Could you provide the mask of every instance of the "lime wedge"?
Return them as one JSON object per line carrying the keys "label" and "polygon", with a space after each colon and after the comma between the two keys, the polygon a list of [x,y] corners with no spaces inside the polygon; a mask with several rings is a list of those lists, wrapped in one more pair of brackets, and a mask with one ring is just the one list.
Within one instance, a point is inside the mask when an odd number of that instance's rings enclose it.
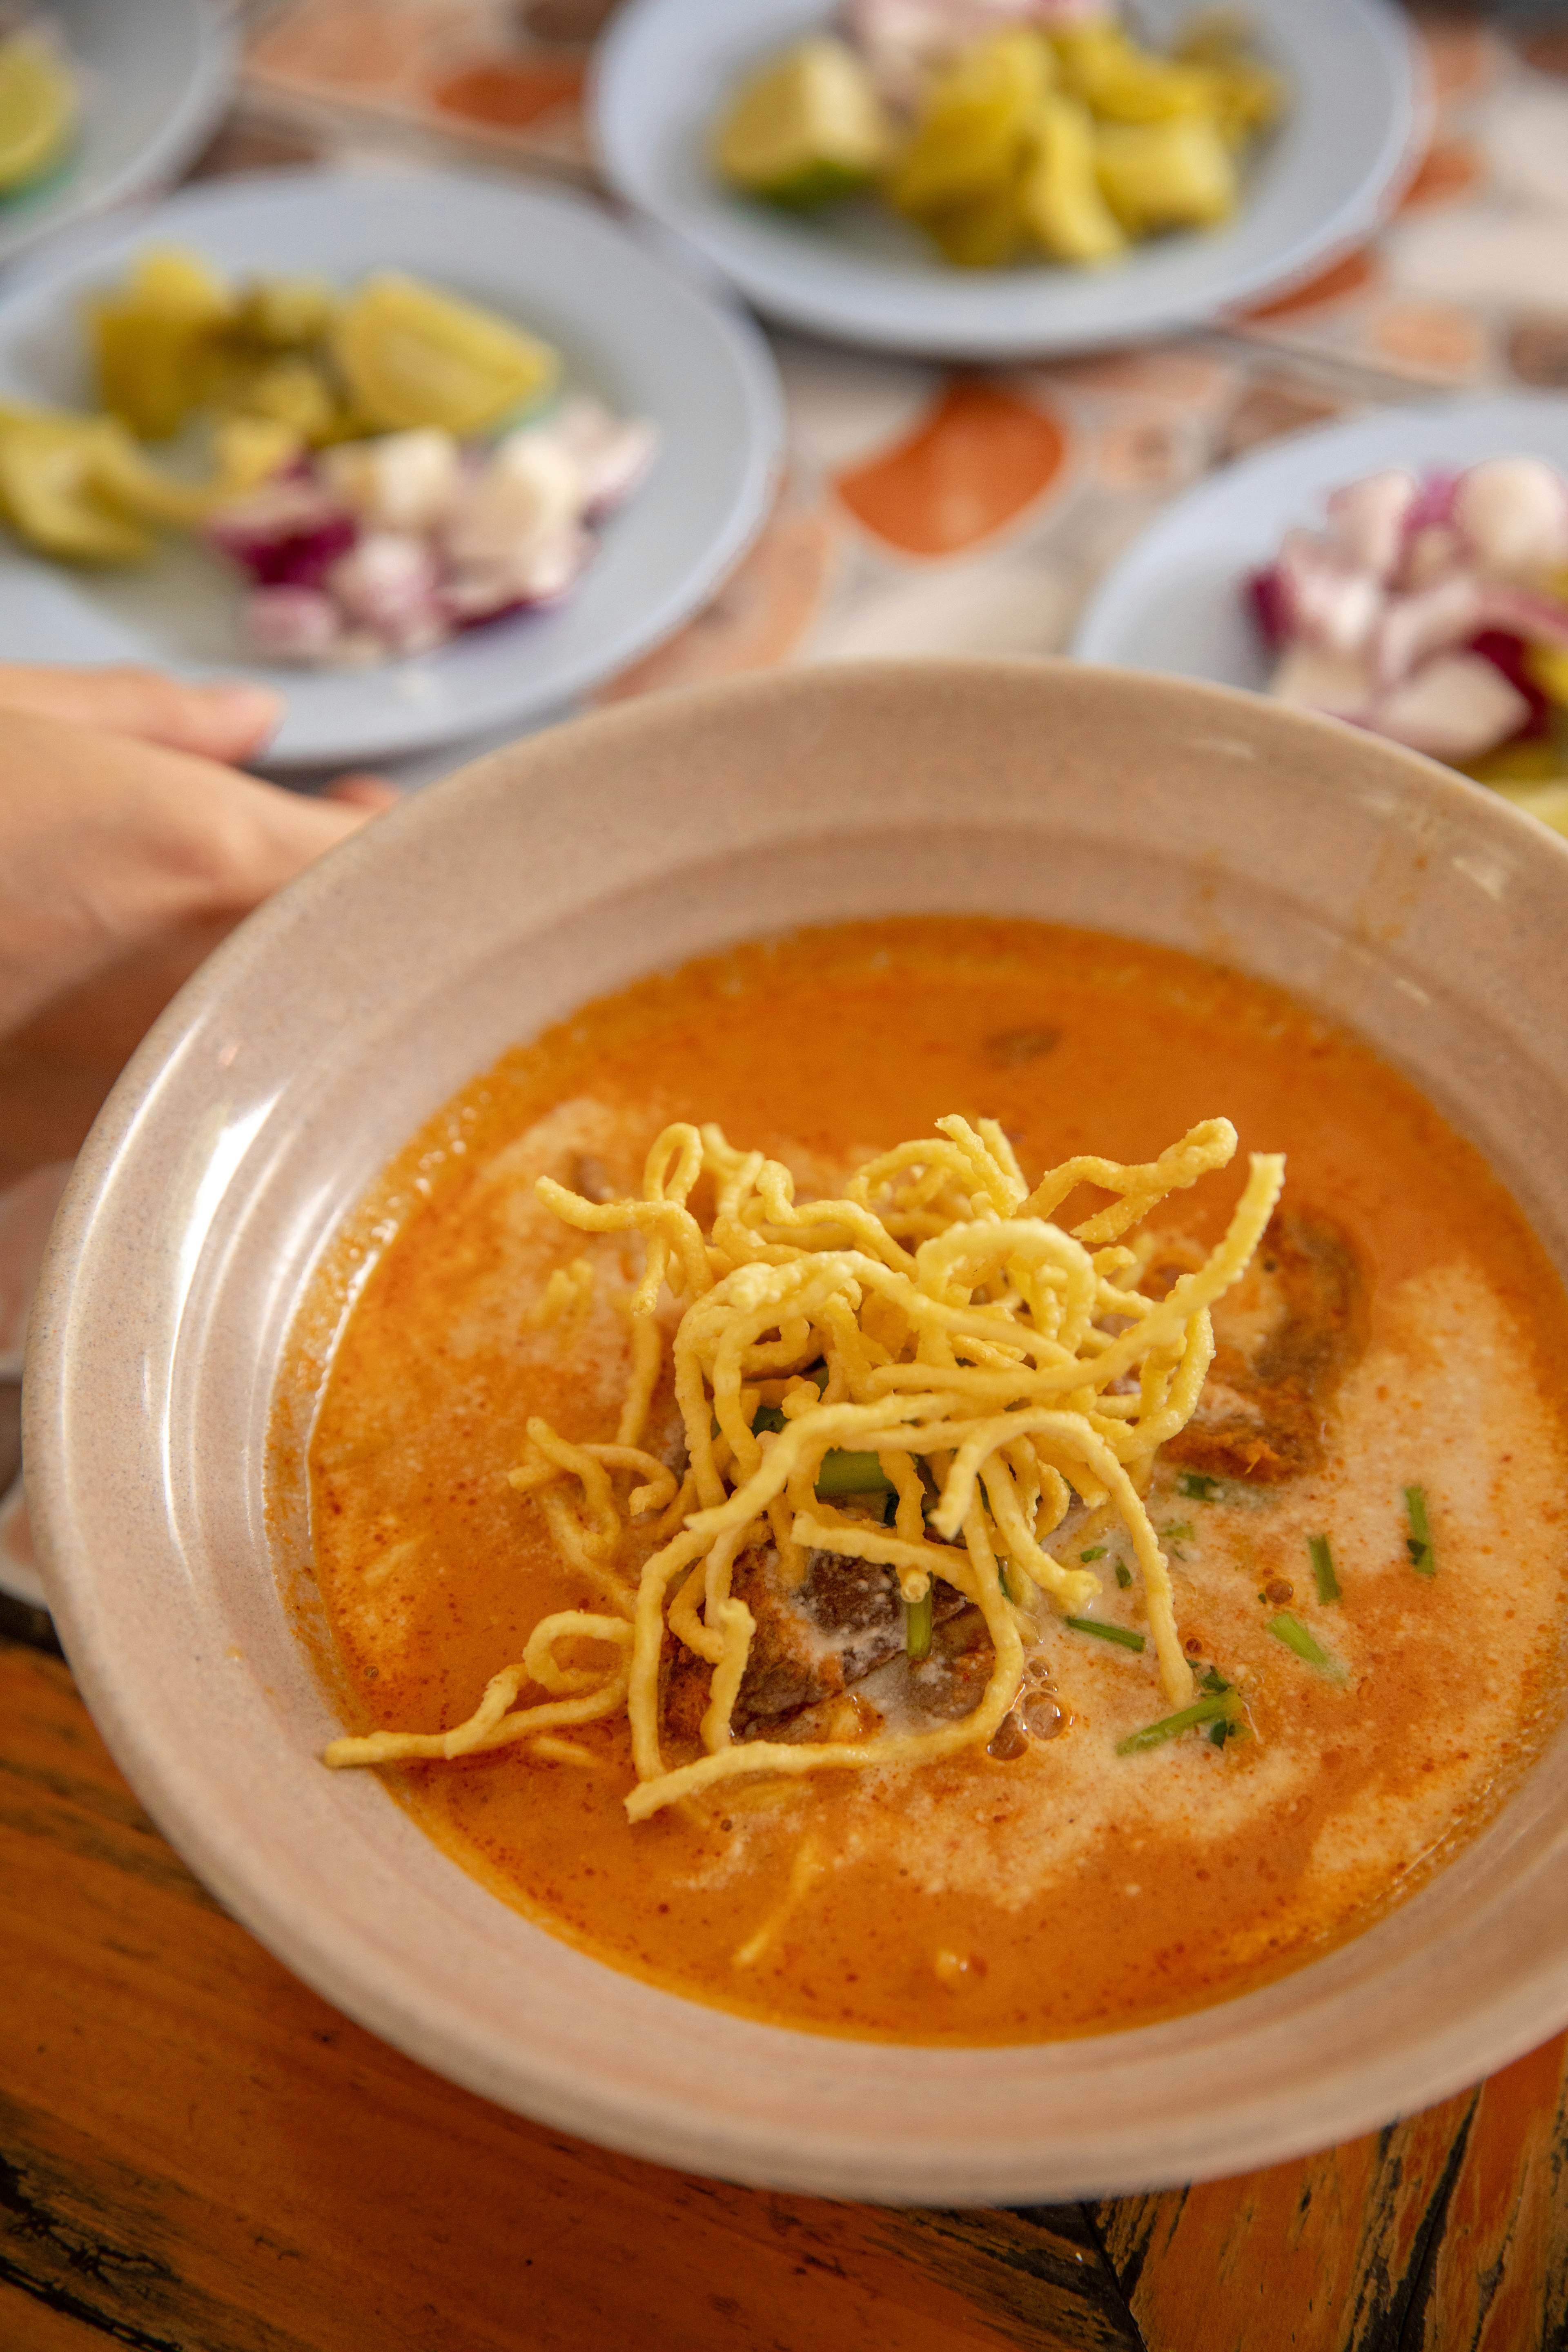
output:
{"label": "lime wedge", "polygon": [[97,476],[106,440],[124,432],[112,420],[40,411],[0,410],[0,513],[26,542],[51,557],[85,565],[122,565],[144,560],[152,551],[152,540],[100,495]]}
{"label": "lime wedge", "polygon": [[0,194],[16,191],[41,176],[59,159],[75,124],[77,101],[72,78],[47,42],[22,33],[0,42]]}
{"label": "lime wedge", "polygon": [[934,83],[913,131],[889,173],[887,193],[895,208],[919,219],[995,195],[1013,186],[1026,155],[1032,119],[1047,93],[1052,71],[1050,49],[1035,33],[1026,28],[997,36],[975,45]]}
{"label": "lime wedge", "polygon": [[880,166],[889,143],[880,105],[864,66],[844,43],[824,36],[800,43],[745,84],[717,128],[712,152],[717,170],[732,186],[777,203],[804,207],[839,196],[868,183]]}
{"label": "lime wedge", "polygon": [[548,393],[559,376],[560,356],[552,347],[489,311],[388,270],[369,278],[340,311],[332,332],[332,352],[358,410],[374,431],[438,426],[459,437],[481,432]]}

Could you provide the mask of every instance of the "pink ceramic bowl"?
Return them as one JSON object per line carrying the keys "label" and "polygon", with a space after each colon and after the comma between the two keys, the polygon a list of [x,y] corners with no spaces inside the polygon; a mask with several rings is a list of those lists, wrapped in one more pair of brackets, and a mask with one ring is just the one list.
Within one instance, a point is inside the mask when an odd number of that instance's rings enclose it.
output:
{"label": "pink ceramic bowl", "polygon": [[981,911],[1101,925],[1221,959],[1289,987],[1356,1026],[1479,1143],[1568,1268],[1568,845],[1454,775],[1363,735],[1226,690],[1068,666],[930,663],[808,671],[637,703],[500,751],[379,823],[244,926],[166,1013],[117,1087],[81,1157],[58,1224],[35,1322],[27,1385],[28,1476],[53,1609],[93,1714],[141,1798],[194,1868],[268,1946],[333,2002],[428,2064],[521,2112],[653,2158],[764,2185],[893,2200],[1023,2202],[1149,2187],[1258,2166],[1381,2124],[1505,2063],[1568,2021],[1568,1734],[1557,1739],[1492,1826],[1403,1907],[1350,1944],[1272,1986],[1172,2022],[1053,2045],[963,2052],[821,2040],[702,2009],[609,1970],[529,1925],[447,1860],[370,1775],[329,1775],[316,1760],[335,1723],[331,1681],[313,1667],[304,1532],[287,1507],[268,1517],[268,1435],[290,1320],[332,1229],[391,1153],[442,1100],[511,1041],[653,967],[796,922],[918,910]]}

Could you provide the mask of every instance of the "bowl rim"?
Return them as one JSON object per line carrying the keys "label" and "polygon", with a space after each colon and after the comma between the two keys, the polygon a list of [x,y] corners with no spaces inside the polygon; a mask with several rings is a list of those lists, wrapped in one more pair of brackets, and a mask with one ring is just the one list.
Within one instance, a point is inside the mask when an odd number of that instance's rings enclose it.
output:
{"label": "bowl rim", "polygon": [[[492,754],[342,845],[239,927],[163,1013],[118,1081],[82,1151],[55,1226],[34,1309],[27,1361],[24,1429],[40,1559],[68,1657],[110,1749],[165,1835],[219,1898],[295,1973],[357,2021],[447,2076],[548,2123],[657,2161],[761,2185],[886,2201],[1027,2202],[1046,2195],[1110,2193],[1238,2171],[1378,2126],[1394,2112],[1441,2097],[1530,2050],[1568,2019],[1568,1956],[1540,1955],[1501,1995],[1489,1986],[1452,2024],[1421,2044],[1420,2063],[1369,2053],[1280,2112],[1267,2085],[1232,2099],[1221,2137],[1212,2116],[1195,2116],[1176,2157],[1142,2173],[1135,2137],[1125,2128],[1068,2187],[985,2166],[967,2151],[963,2182],[941,2158],[869,2137],[861,2147],[802,2130],[783,2154],[742,2118],[697,2124],[668,2099],[564,2078],[540,2056],[531,2074],[514,2059],[503,2080],[480,2032],[464,2032],[436,2000],[415,2000],[390,1960],[377,1973],[327,1920],[296,1918],[268,1885],[268,1861],[234,1849],[231,1823],[214,1814],[184,1759],[142,1722],[93,1608],[100,1567],[73,1496],[71,1423],[82,1370],[69,1343],[71,1286],[113,1176],[144,1139],[160,1085],[203,1015],[262,967],[268,953],[390,849],[447,822],[449,805],[497,776],[502,763],[547,764],[558,745],[614,746],[797,696],[1027,682],[1031,691],[1095,683],[1216,719],[1309,731],[1331,750],[1362,739],[1335,721],[1284,709],[1237,689],[1058,661],[875,662],[756,676],[618,706]],[[1151,2026],[1055,2044],[952,2049],[843,2042],[774,2026],[744,2028],[769,2039],[784,2068],[822,2061],[825,2049],[881,2050],[933,2078],[996,2079],[1022,2050],[1104,2053],[1107,2064],[1130,2064]],[[1412,753],[1377,744],[1377,764],[1506,845],[1556,861],[1553,885],[1568,906],[1568,845],[1482,788]],[[1212,2020],[1267,1997],[1252,1992],[1193,2014]],[[1299,1983],[1329,1962],[1312,1961],[1282,1981]],[[669,1994],[653,2000],[724,2016]],[[602,1977],[629,1982],[602,1962],[584,1961]]]}

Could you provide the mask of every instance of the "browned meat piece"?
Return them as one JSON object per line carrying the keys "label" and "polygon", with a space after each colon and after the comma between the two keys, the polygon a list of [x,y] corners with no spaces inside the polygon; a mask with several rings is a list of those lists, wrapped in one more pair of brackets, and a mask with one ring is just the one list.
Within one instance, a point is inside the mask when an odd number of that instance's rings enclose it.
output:
{"label": "browned meat piece", "polygon": [[1330,1220],[1309,1209],[1277,1212],[1247,1274],[1215,1309],[1215,1358],[1197,1411],[1184,1430],[1163,1448],[1164,1458],[1202,1473],[1268,1484],[1282,1482],[1317,1467],[1322,1460],[1324,1423],[1339,1387],[1365,1348],[1369,1281],[1350,1236]]}
{"label": "browned meat piece", "polygon": [[978,1705],[994,1662],[994,1651],[981,1610],[967,1601],[944,1622],[934,1627],[931,1652],[927,1659],[906,1669],[910,1695],[925,1714],[936,1717],[955,1718],[969,1713]]}
{"label": "browned meat piece", "polygon": [[[784,1588],[775,1549],[769,1545],[744,1552],[736,1562],[731,1590],[751,1610],[755,1624],[750,1656],[732,1718],[738,1738],[773,1736],[777,1725],[802,1710],[836,1697],[904,1650],[906,1636],[897,1579],[891,1568],[813,1550],[799,1587]],[[708,1700],[710,1669],[673,1639],[663,1706],[671,1736],[695,1741]],[[966,1608],[961,1594],[937,1581],[932,1621],[940,1627]]]}
{"label": "browned meat piece", "polygon": [[604,1162],[594,1155],[580,1152],[574,1159],[568,1179],[569,1188],[588,1200],[602,1204],[619,1198],[619,1190],[609,1175]]}
{"label": "browned meat piece", "polygon": [[1060,1043],[1062,1033],[1059,1028],[1042,1024],[995,1033],[984,1040],[983,1049],[990,1062],[1000,1067],[1018,1067],[1047,1055]]}

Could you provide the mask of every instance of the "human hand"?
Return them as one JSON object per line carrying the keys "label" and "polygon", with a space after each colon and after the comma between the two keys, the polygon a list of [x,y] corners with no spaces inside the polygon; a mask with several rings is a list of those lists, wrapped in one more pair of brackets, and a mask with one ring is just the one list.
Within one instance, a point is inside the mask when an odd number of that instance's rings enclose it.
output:
{"label": "human hand", "polygon": [[276,729],[283,710],[280,697],[245,681],[196,688],[153,669],[127,665],[89,667],[0,664],[0,712],[12,711],[98,730],[237,766],[258,755]]}
{"label": "human hand", "polygon": [[15,1030],[57,996],[82,986],[162,935],[198,922],[244,914],[366,820],[393,793],[375,779],[347,780],[342,801],[311,800],[242,775],[222,762],[255,754],[277,721],[275,698],[247,686],[195,689],[142,671],[68,672],[0,666],[0,1036]]}
{"label": "human hand", "polygon": [[[280,697],[243,680],[198,688],[147,667],[127,665],[93,667],[0,664],[0,711],[14,710],[91,728],[238,766],[258,756],[275,730],[283,709]],[[395,803],[396,789],[376,775],[353,771],[327,786],[324,796],[374,812]]]}

